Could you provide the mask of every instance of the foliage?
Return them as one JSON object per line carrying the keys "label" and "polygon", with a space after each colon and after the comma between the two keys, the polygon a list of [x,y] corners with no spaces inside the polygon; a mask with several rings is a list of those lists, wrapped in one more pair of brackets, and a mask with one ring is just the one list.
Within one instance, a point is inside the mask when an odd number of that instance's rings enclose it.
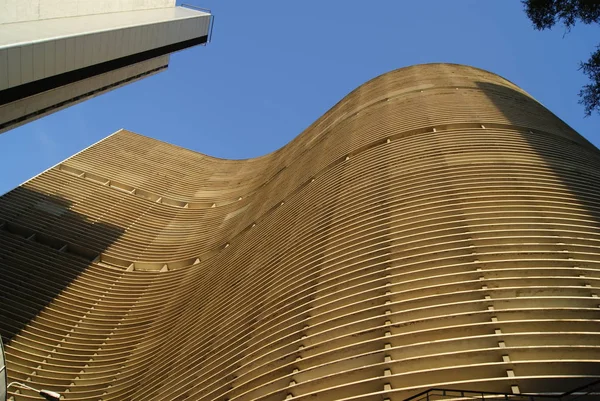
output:
{"label": "foliage", "polygon": [[[596,0],[523,0],[526,14],[532,22],[535,28],[539,30],[549,29],[561,21],[569,32],[578,20],[585,24],[600,23],[600,1]],[[584,86],[579,93],[580,99],[579,103],[584,106],[586,116],[589,116],[594,110],[600,114],[600,45],[585,63],[580,63],[580,68],[583,72],[590,79],[590,83]]]}
{"label": "foliage", "polygon": [[580,69],[587,75],[591,82],[590,84],[586,84],[579,93],[580,99],[579,103],[584,105],[586,115],[589,116],[595,109],[600,115],[600,47],[591,55],[588,61],[584,63],[580,63]]}

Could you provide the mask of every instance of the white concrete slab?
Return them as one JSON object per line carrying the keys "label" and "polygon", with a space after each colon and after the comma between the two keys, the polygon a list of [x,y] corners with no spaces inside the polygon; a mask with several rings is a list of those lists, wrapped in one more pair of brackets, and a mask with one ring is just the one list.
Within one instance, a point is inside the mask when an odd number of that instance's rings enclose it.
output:
{"label": "white concrete slab", "polygon": [[175,0],[60,0],[0,0],[0,24],[55,18],[73,17],[91,14],[108,13],[114,13],[118,12],[171,7],[175,7]]}
{"label": "white concrete slab", "polygon": [[153,24],[202,17],[208,18],[210,14],[182,7],[166,8],[93,15],[74,17],[22,22],[7,24],[0,24],[0,48],[11,47],[38,42],[109,31],[117,29],[136,27]]}

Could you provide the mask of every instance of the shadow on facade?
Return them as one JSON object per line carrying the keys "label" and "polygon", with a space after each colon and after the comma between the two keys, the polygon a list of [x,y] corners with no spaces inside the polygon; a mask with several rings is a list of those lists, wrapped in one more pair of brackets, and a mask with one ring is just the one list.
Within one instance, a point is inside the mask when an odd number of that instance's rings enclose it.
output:
{"label": "shadow on facade", "polygon": [[[571,266],[576,267],[589,268],[600,261],[598,253],[579,246],[588,243],[592,248],[595,241],[600,240],[600,151],[593,145],[539,103],[516,90],[487,82],[477,82],[478,86],[489,100],[509,123],[517,129],[524,143],[531,149],[533,158],[538,158],[532,162],[518,158],[507,162],[518,166],[522,163],[531,163],[546,170],[541,172],[543,179],[533,185],[531,193],[526,196],[528,201],[540,200],[540,207],[534,211],[544,225],[543,231],[551,231],[551,235],[556,236],[556,244],[553,258],[573,260]],[[568,372],[574,377],[569,383],[572,387],[585,386],[600,377],[597,364],[583,361]],[[564,381],[554,381],[548,378],[546,382],[548,392],[557,386],[565,385]],[[518,179],[520,188],[525,188],[531,181],[530,176],[524,176],[523,180]],[[529,387],[528,382],[520,383],[522,392],[526,393],[537,390]],[[589,272],[574,271],[573,277],[589,276]],[[561,209],[553,212],[554,206],[547,207],[549,201]],[[565,333],[570,331],[569,323],[565,323]],[[554,319],[552,315],[545,315],[543,319]],[[565,391],[570,389],[561,387],[555,390]],[[590,297],[596,292],[590,287]],[[515,148],[515,155],[519,156],[519,150]],[[518,366],[514,373],[519,375]],[[600,319],[600,310],[596,316]],[[583,243],[580,237],[586,238]]]}
{"label": "shadow on facade", "polygon": [[595,227],[595,232],[600,234],[600,204],[598,188],[600,188],[600,151],[592,144],[576,132],[560,119],[543,106],[527,96],[513,89],[487,82],[477,82],[478,86],[504,117],[513,125],[522,128],[522,137],[553,175],[577,202],[580,214],[583,208],[588,218],[592,220]]}
{"label": "shadow on facade", "polygon": [[94,259],[123,233],[122,228],[109,224],[91,220],[86,216],[71,209],[73,202],[54,195],[47,194],[28,183],[7,193],[0,197],[0,334],[4,342],[9,342],[31,321],[36,318],[44,319],[42,311],[48,305],[72,282],[86,270]]}

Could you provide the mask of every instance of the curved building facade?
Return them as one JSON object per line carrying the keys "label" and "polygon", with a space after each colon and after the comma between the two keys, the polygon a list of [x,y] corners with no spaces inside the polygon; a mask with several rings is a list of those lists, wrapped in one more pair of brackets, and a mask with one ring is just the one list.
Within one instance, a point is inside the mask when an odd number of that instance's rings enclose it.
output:
{"label": "curved building facade", "polygon": [[[1,333],[6,342],[8,378],[57,391],[72,400],[324,400],[399,401],[428,388],[456,388],[509,393],[561,393],[600,378],[600,152],[516,85],[494,74],[462,65],[432,64],[399,69],[376,78],[353,91],[285,147],[266,156],[247,160],[220,160],[122,130],[38,176],[0,198]],[[35,398],[24,389],[14,399]]]}

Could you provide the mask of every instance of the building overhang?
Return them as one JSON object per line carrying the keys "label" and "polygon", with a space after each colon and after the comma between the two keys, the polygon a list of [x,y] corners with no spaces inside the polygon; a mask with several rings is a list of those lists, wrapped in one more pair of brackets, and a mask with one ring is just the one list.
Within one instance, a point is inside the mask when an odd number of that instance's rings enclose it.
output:
{"label": "building overhang", "polygon": [[[129,82],[135,77],[151,74],[165,68],[168,64],[168,55],[173,52],[208,42],[212,25],[212,15],[209,11],[184,7],[167,7],[142,10],[114,12],[26,21],[0,24],[0,132],[55,110],[47,110],[46,104],[61,108],[120,85],[126,82],[115,82],[112,76],[116,71],[136,65],[135,74],[123,74]],[[96,84],[90,88],[76,85],[92,78]],[[48,92],[65,87],[73,88],[60,95]],[[161,59],[161,68],[157,69],[157,62],[148,62],[153,59]],[[24,107],[20,102],[26,100],[29,107]]]}

